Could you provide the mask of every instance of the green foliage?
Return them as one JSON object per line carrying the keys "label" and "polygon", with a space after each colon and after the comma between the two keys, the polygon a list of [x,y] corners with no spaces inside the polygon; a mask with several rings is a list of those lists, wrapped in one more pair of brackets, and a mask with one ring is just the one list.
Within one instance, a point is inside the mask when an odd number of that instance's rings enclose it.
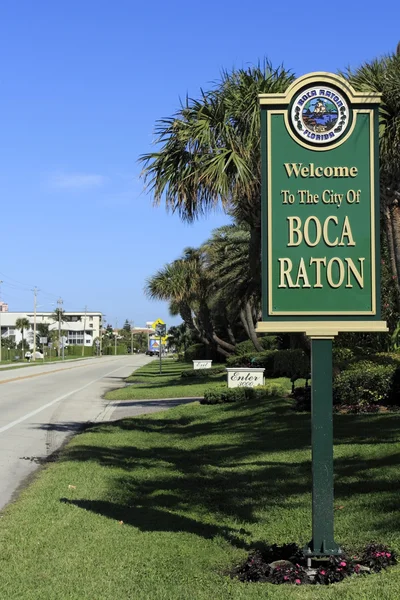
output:
{"label": "green foliage", "polygon": [[123,326],[123,330],[129,333],[131,332],[131,326],[128,320],[129,319],[126,319],[124,324]]}
{"label": "green foliage", "polygon": [[265,371],[264,373],[265,377],[274,377],[274,360],[275,354],[279,351],[275,350],[267,350],[260,353],[255,352],[232,356],[227,359],[227,367],[264,367]]}
{"label": "green foliage", "polygon": [[334,347],[332,352],[333,358],[333,364],[334,368],[341,370],[339,371],[346,369],[355,359],[354,351],[349,348],[338,347]]}
{"label": "green foliage", "polygon": [[[117,350],[116,355],[121,355],[128,354],[127,344],[118,344],[116,350]],[[110,345],[105,348],[103,346],[103,354],[106,355],[114,355],[115,353],[115,347],[114,345]]]}
{"label": "green foliage", "polygon": [[[252,353],[254,354],[255,350],[253,342],[250,340],[245,340],[245,341],[238,343],[235,348],[235,352],[239,355],[247,354]],[[275,349],[277,344],[277,336],[269,335],[263,336],[258,338],[263,348],[267,350]]]}
{"label": "green foliage", "polygon": [[310,376],[310,359],[304,351],[300,349],[296,349],[292,350],[280,350],[275,352],[274,357],[274,376],[279,376],[288,377],[293,381],[300,378],[308,379]]}
{"label": "green foliage", "polygon": [[213,374],[221,373],[225,371],[225,366],[222,365],[215,368],[207,369],[188,370],[182,371],[180,377],[188,379],[205,378],[209,377]]}
{"label": "green foliage", "polygon": [[200,343],[196,343],[191,345],[185,350],[184,357],[185,362],[190,362],[193,360],[203,359],[207,358],[207,350],[204,344]]}
{"label": "green foliage", "polygon": [[377,364],[371,361],[364,360],[356,363],[352,364],[348,370],[343,371],[336,376],[333,383],[333,396],[334,404],[353,405],[365,406],[373,403],[380,404],[384,404],[395,400],[395,388],[399,379],[399,366],[392,364]]}
{"label": "green foliage", "polygon": [[[66,355],[71,356],[77,356],[81,357],[82,355],[82,346],[80,345],[68,345],[66,348]],[[84,349],[84,356],[92,356],[97,354],[95,346],[85,346]]]}
{"label": "green foliage", "polygon": [[204,398],[199,402],[202,404],[219,404],[228,403],[246,400],[255,397],[255,393],[254,388],[248,388],[244,387],[232,388],[222,387],[224,388],[216,388],[205,390],[204,394]]}

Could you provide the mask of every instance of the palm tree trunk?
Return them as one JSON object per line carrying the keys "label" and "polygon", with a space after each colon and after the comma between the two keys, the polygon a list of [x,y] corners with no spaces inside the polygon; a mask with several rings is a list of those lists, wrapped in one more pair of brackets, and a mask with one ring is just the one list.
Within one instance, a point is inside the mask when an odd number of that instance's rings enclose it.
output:
{"label": "palm tree trunk", "polygon": [[399,281],[400,273],[400,208],[398,202],[392,205],[391,218],[393,238],[394,253],[396,268],[396,278],[397,286]]}
{"label": "palm tree trunk", "polygon": [[245,313],[247,321],[249,333],[249,336],[256,350],[260,352],[264,349],[263,348],[257,337],[255,330],[253,319],[253,308],[249,300],[247,300],[245,306]]}
{"label": "palm tree trunk", "polygon": [[233,353],[235,352],[235,346],[223,340],[213,331],[212,336],[213,341],[217,343],[222,348],[229,352],[229,356]]}
{"label": "palm tree trunk", "polygon": [[392,274],[397,277],[397,272],[395,252],[394,242],[393,235],[393,230],[392,217],[390,209],[386,203],[384,210],[384,225],[387,241],[390,262],[391,266]]}
{"label": "palm tree trunk", "polygon": [[236,340],[233,332],[231,327],[229,323],[227,325],[227,330],[228,336],[230,340],[231,343],[235,346],[236,346]]}
{"label": "palm tree trunk", "polygon": [[244,308],[241,308],[240,313],[240,319],[247,335],[250,340],[250,333],[247,321],[246,314]]}

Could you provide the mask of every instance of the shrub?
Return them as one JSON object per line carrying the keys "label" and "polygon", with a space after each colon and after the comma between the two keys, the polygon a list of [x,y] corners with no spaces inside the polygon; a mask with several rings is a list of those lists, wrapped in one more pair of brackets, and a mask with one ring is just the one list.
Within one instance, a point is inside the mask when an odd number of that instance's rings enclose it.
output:
{"label": "shrub", "polygon": [[292,395],[295,401],[295,410],[302,412],[311,412],[311,386],[304,387],[306,386],[302,386],[300,387],[296,387],[292,393]]}
{"label": "shrub", "polygon": [[[251,340],[247,340],[237,344],[235,348],[236,353],[239,355],[247,354],[251,354],[257,351],[254,346],[253,342]],[[259,341],[264,350],[268,350],[275,349],[277,344],[277,336],[270,335],[266,335],[258,338]]]}
{"label": "shrub", "polygon": [[290,378],[293,383],[296,379],[301,378],[310,379],[310,359],[302,349],[295,349],[293,350],[284,350],[276,351],[274,357],[274,376],[277,377],[282,376]]}
{"label": "shrub", "polygon": [[275,382],[268,382],[262,386],[258,386],[254,387],[254,396],[257,400],[261,400],[267,397],[279,397],[287,395],[287,390],[284,384]]}
{"label": "shrub", "polygon": [[333,358],[333,367],[341,371],[347,368],[355,359],[355,355],[353,351],[348,348],[334,347],[332,352]]}
{"label": "shrub", "polygon": [[205,345],[201,343],[197,343],[189,346],[185,351],[184,355],[184,359],[186,362],[190,362],[193,360],[203,359],[207,358],[207,353]]}
{"label": "shrub", "polygon": [[181,372],[181,378],[205,378],[225,371],[225,366],[217,366],[219,367],[208,369],[204,369],[188,370]]}
{"label": "shrub", "polygon": [[264,375],[267,377],[274,377],[274,357],[278,350],[267,350],[261,353],[249,353],[237,356],[232,356],[227,359],[227,367],[263,367],[265,370]]}
{"label": "shrub", "polygon": [[353,364],[347,371],[342,371],[335,379],[333,383],[333,398],[334,404],[357,405],[363,406],[373,403],[386,404],[389,400],[394,402],[394,393],[393,384],[400,379],[397,372],[400,368],[392,364],[383,365],[364,360]]}
{"label": "shrub", "polygon": [[247,388],[243,387],[237,388],[229,388],[225,387],[223,388],[215,388],[209,389],[204,391],[204,398],[199,402],[202,404],[218,404],[227,403],[246,400],[254,397],[255,393],[253,388]]}

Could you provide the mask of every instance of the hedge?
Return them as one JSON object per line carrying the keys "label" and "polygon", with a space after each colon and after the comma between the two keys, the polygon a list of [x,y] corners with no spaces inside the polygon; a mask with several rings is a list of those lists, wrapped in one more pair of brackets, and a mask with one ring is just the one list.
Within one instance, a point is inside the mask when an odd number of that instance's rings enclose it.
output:
{"label": "hedge", "polygon": [[395,364],[378,364],[372,361],[363,360],[353,364],[348,370],[343,371],[336,376],[333,383],[333,398],[334,404],[366,406],[372,404],[398,404],[399,398],[400,366]]}
{"label": "hedge", "polygon": [[214,388],[204,391],[204,398],[199,402],[202,404],[218,404],[234,402],[242,400],[246,400],[254,397],[254,388],[240,387],[236,388]]}
{"label": "hedge", "polygon": [[201,404],[220,404],[246,400],[251,399],[262,400],[269,397],[280,396],[285,395],[286,389],[284,385],[272,382],[265,385],[252,388],[246,387],[229,388],[225,387],[217,388],[213,388],[205,391],[203,400],[200,401]]}
{"label": "hedge", "polygon": [[185,351],[184,354],[184,358],[185,362],[191,362],[192,360],[203,359],[207,359],[207,350],[204,344],[200,343],[190,345]]}

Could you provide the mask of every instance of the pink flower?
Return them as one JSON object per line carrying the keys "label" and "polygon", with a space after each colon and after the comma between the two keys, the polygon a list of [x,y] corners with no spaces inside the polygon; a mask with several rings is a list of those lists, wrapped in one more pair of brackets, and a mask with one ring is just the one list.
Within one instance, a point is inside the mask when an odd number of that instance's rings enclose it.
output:
{"label": "pink flower", "polygon": [[289,580],[289,577],[288,576],[284,576],[284,580]]}
{"label": "pink flower", "polygon": [[386,557],[391,557],[391,553],[386,552]]}
{"label": "pink flower", "polygon": [[321,569],[320,572],[321,575],[325,575],[326,573],[326,571]]}
{"label": "pink flower", "polygon": [[295,582],[297,584],[301,584],[301,580],[300,579],[296,579]]}
{"label": "pink flower", "polygon": [[341,561],[340,564],[341,567],[345,567],[347,563],[345,561]]}

